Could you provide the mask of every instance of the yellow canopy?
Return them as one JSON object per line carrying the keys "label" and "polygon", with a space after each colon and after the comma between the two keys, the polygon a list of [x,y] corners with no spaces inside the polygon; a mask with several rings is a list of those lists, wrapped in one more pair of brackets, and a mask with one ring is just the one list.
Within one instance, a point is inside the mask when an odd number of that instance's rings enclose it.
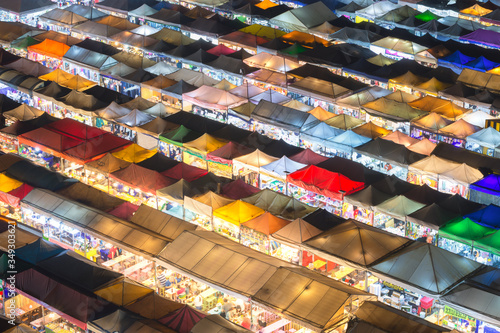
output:
{"label": "yellow canopy", "polygon": [[364,123],[364,121],[346,114],[340,114],[326,120],[325,123],[330,126],[344,130],[346,130],[354,128]]}
{"label": "yellow canopy", "polygon": [[412,87],[420,84],[426,81],[425,77],[418,76],[409,71],[404,74],[389,80],[390,83]]}
{"label": "yellow canopy", "polygon": [[328,47],[331,43],[328,41],[320,37],[304,32],[297,31],[293,31],[291,32],[286,34],[281,37],[282,40],[291,44],[296,43],[300,44],[304,46],[312,46],[316,44],[320,44],[326,47]]}
{"label": "yellow canopy", "polygon": [[271,8],[279,5],[269,0],[264,0],[255,5],[255,6],[265,10],[266,9]]}
{"label": "yellow canopy", "polygon": [[81,91],[85,90],[94,86],[98,84],[97,83],[84,78],[78,75],[73,75],[73,77],[68,80],[61,82],[60,85],[74,90]]}
{"label": "yellow canopy", "polygon": [[464,9],[460,11],[460,13],[469,15],[478,16],[483,16],[492,12],[492,10],[488,9],[483,7],[478,4],[476,4],[472,6]]}
{"label": "yellow canopy", "polygon": [[66,81],[70,80],[74,75],[73,75],[62,70],[58,68],[58,69],[55,70],[47,74],[40,76],[39,79],[47,81],[53,81],[59,84]]}
{"label": "yellow canopy", "polygon": [[386,57],[381,54],[378,54],[378,55],[371,58],[368,58],[367,61],[375,65],[379,66],[390,65],[398,61],[390,58],[388,58]]}
{"label": "yellow canopy", "polygon": [[314,108],[310,106],[298,101],[299,100],[291,99],[291,100],[283,104],[282,105],[286,107],[301,111],[306,112],[310,111]]}
{"label": "yellow canopy", "polygon": [[126,147],[126,148],[116,152],[112,153],[113,156],[122,160],[132,163],[138,163],[154,155],[157,151],[156,149],[150,150],[143,148],[135,143]]}
{"label": "yellow canopy", "polygon": [[266,212],[262,209],[253,205],[240,200],[238,200],[230,204],[219,208],[214,211],[213,215],[233,224],[238,226],[242,223],[246,222],[259,216]]}
{"label": "yellow canopy", "polygon": [[213,86],[215,88],[227,91],[231,90],[237,87],[237,86],[231,83],[225,79],[224,79],[220,81],[220,82]]}
{"label": "yellow canopy", "polygon": [[0,176],[0,191],[7,193],[21,186],[23,183],[16,180],[7,176],[3,173],[1,173]]}
{"label": "yellow canopy", "polygon": [[307,112],[310,114],[311,114],[319,120],[322,121],[324,121],[333,117],[337,115],[336,114],[331,112],[329,112],[318,106],[317,107]]}
{"label": "yellow canopy", "polygon": [[425,111],[430,112],[434,112],[443,116],[449,119],[455,120],[464,114],[471,111],[459,106],[448,100],[445,100],[437,97],[429,96],[424,96],[426,97],[408,103],[409,106]]}
{"label": "yellow canopy", "polygon": [[371,122],[367,122],[369,123],[364,124],[353,129],[352,131],[360,135],[373,139],[389,134],[391,131],[376,125]]}
{"label": "yellow canopy", "polygon": [[193,151],[205,154],[209,153],[222,147],[228,142],[219,140],[209,134],[205,134],[200,137],[192,141],[183,144],[183,147]]}
{"label": "yellow canopy", "polygon": [[101,297],[110,302],[119,306],[124,306],[129,304],[136,300],[145,296],[148,294],[153,293],[153,290],[137,283],[127,278],[123,277],[123,278],[104,287],[94,292],[96,295]]}
{"label": "yellow canopy", "polygon": [[270,39],[278,38],[286,34],[285,32],[278,29],[276,29],[258,24],[254,24],[247,27],[240,29],[239,31],[261,37],[266,38],[272,40]]}
{"label": "yellow canopy", "polygon": [[434,93],[434,94],[451,86],[451,84],[443,82],[440,81],[433,77],[429,80],[414,87],[415,90],[426,92]]}

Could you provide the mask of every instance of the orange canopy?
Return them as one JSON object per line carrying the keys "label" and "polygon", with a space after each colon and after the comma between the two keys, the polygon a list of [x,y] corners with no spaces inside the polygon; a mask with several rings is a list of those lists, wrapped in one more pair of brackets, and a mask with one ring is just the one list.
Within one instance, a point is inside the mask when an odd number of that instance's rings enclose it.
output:
{"label": "orange canopy", "polygon": [[269,235],[278,231],[290,223],[289,221],[279,218],[268,212],[267,212],[253,219],[242,224],[244,226],[264,234]]}
{"label": "orange canopy", "polygon": [[279,5],[269,0],[264,0],[259,3],[255,5],[255,6],[265,10],[266,9],[277,6]]}
{"label": "orange canopy", "polygon": [[36,45],[28,46],[28,52],[32,52],[47,56],[54,58],[62,59],[62,58],[66,53],[69,49],[71,47],[63,43],[48,39],[45,39],[44,41]]}

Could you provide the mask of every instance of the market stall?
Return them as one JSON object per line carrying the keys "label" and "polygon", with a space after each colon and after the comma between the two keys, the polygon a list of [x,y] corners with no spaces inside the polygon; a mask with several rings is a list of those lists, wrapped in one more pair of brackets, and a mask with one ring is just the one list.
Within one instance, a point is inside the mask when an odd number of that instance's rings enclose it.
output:
{"label": "market stall", "polygon": [[193,141],[202,135],[187,128],[183,124],[176,129],[167,132],[159,135],[159,151],[166,156],[181,162],[183,158],[183,144],[187,142]]}
{"label": "market stall", "polygon": [[275,161],[261,167],[260,168],[260,183],[259,185],[261,189],[270,189],[276,192],[287,194],[287,186],[286,179],[287,175],[307,166],[307,165],[300,163],[294,161],[285,156],[280,159]]}
{"label": "market stall", "polygon": [[495,174],[490,174],[482,179],[470,185],[470,200],[483,204],[487,204],[492,203],[496,205],[500,205],[500,176]]}
{"label": "market stall", "polygon": [[233,159],[233,176],[236,178],[242,178],[247,183],[256,187],[258,187],[260,183],[260,168],[274,161],[278,160],[278,158],[268,155],[264,153],[258,149],[253,152]]}
{"label": "market stall", "polygon": [[402,195],[398,195],[379,204],[373,207],[374,211],[373,226],[390,232],[400,236],[406,236],[407,226],[407,216],[426,206],[426,205],[407,198]]}
{"label": "market stall", "polygon": [[458,218],[459,214],[450,211],[441,207],[438,204],[434,203],[414,212],[407,216],[407,226],[406,237],[413,239],[420,239],[432,244],[437,244],[437,236],[439,229],[448,223]]}
{"label": "market stall", "polygon": [[105,155],[97,160],[84,164],[85,177],[82,181],[107,193],[109,192],[109,174],[122,169],[128,167],[131,163],[118,158],[113,156],[110,152]]}
{"label": "market stall", "polygon": [[360,146],[356,147],[353,154],[353,161],[359,162],[365,166],[386,174],[394,175],[406,181],[408,174],[408,165],[425,157],[424,155],[418,154],[408,149],[404,145],[400,145],[391,141],[384,140],[380,138],[376,138],[376,139]]}
{"label": "market stall", "polygon": [[150,80],[141,83],[141,97],[150,101],[157,103],[161,102],[164,100],[162,91],[166,88],[170,87],[178,83],[173,80],[169,79],[162,75],[158,75],[158,76]]}
{"label": "market stall", "polygon": [[63,43],[49,39],[45,39],[44,41],[38,44],[32,45],[27,47],[28,53],[28,59],[39,62],[45,66],[51,69],[56,69],[62,66],[62,58],[65,54],[70,48],[69,46]]}
{"label": "market stall", "polygon": [[328,155],[328,152],[332,150],[333,146],[329,143],[332,139],[341,134],[345,131],[336,128],[329,125],[324,122],[320,122],[306,130],[300,132],[300,143],[299,145],[301,148],[310,149],[316,152],[324,155]]}
{"label": "market stall", "polygon": [[314,207],[320,207],[339,216],[342,214],[342,204],[344,199],[344,195],[350,194],[360,190],[364,187],[363,183],[354,181],[341,174],[333,172],[314,166],[309,166],[287,175],[288,191],[289,195],[297,199]]}
{"label": "market stall", "polygon": [[234,142],[230,141],[229,143],[218,149],[208,153],[206,158],[208,163],[208,171],[213,173],[218,176],[233,179],[233,159],[251,153],[252,149]]}
{"label": "market stall", "polygon": [[373,226],[374,218],[374,212],[372,207],[373,207],[393,197],[389,194],[385,193],[370,185],[366,188],[353,194],[345,196],[342,211],[342,216],[347,219],[353,219]]}
{"label": "market stall", "polygon": [[290,222],[275,216],[268,212],[265,212],[257,217],[241,224],[240,231],[240,243],[246,246],[267,254],[277,251],[273,247],[273,243],[270,239],[270,235],[278,231],[290,223]]}
{"label": "market stall", "polygon": [[440,192],[448,193],[453,194],[458,194],[465,198],[469,198],[469,188],[471,184],[483,178],[485,176],[478,169],[471,167],[464,163],[463,163],[454,168],[446,171],[438,175],[439,180],[439,184],[438,188]]}
{"label": "market stall", "polygon": [[458,167],[460,163],[457,163],[432,155],[428,157],[416,162],[409,165],[408,170],[408,174],[407,181],[413,184],[422,185],[426,185],[437,190],[439,186],[439,174],[440,174]]}
{"label": "market stall", "polygon": [[492,127],[488,127],[468,136],[466,139],[465,148],[469,150],[484,154],[489,156],[498,157],[500,156],[500,132],[496,130]]}
{"label": "market stall", "polygon": [[352,159],[353,153],[353,149],[366,143],[370,141],[371,139],[356,133],[351,130],[348,130],[343,133],[329,140],[329,144],[326,148],[325,155],[332,157],[337,156],[349,159]]}
{"label": "market stall", "polygon": [[184,197],[184,209],[192,214],[185,214],[193,217],[188,221],[202,227],[207,230],[213,230],[212,219],[213,221],[213,211],[219,208],[228,205],[234,201],[211,191],[207,192],[207,193],[190,197]]}
{"label": "market stall", "polygon": [[225,206],[219,208],[213,211],[213,230],[218,233],[223,235],[235,241],[239,241],[241,236],[240,233],[240,225],[265,213],[263,210],[255,206],[240,200],[238,200]]}

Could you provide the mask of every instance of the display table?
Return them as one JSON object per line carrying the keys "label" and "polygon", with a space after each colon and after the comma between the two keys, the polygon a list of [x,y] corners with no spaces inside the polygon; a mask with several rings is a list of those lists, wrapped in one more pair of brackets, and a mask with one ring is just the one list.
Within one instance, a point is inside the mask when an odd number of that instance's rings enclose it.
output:
{"label": "display table", "polygon": [[118,264],[123,261],[129,259],[135,255],[131,253],[127,253],[127,254],[122,255],[115,258],[102,263],[102,265],[109,268],[115,265],[116,264]]}
{"label": "display table", "polygon": [[269,333],[273,332],[282,327],[283,327],[291,322],[290,321],[286,319],[281,319],[267,326],[261,330],[264,333]]}
{"label": "display table", "polygon": [[31,322],[30,325],[34,327],[39,328],[43,325],[45,324],[46,325],[49,323],[54,321],[60,318],[61,317],[57,314],[55,313],[51,313],[43,317]]}

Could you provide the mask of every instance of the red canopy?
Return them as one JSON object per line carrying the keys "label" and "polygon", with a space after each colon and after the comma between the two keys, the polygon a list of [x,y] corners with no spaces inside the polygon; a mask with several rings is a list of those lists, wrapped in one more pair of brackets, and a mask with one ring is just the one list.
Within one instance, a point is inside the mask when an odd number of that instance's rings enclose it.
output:
{"label": "red canopy", "polygon": [[7,193],[3,192],[0,191],[0,199],[1,201],[6,203],[13,207],[18,207],[21,199],[22,200],[33,188],[33,187],[25,183],[24,182],[21,186]]}
{"label": "red canopy", "polygon": [[290,157],[290,159],[296,162],[308,165],[315,165],[327,160],[328,158],[319,154],[316,153],[310,149],[306,149]]}
{"label": "red canopy", "polygon": [[133,143],[132,142],[114,135],[107,132],[101,136],[92,138],[85,141],[81,144],[72,148],[68,149],[63,152],[63,157],[68,160],[83,164],[100,158],[109,152],[112,152],[118,149],[121,149]]}
{"label": "red canopy", "polygon": [[227,144],[220,148],[207,154],[207,160],[208,160],[224,164],[232,164],[232,160],[237,157],[249,154],[254,150],[245,146],[231,141]]}
{"label": "red canopy", "polygon": [[342,200],[344,195],[350,194],[360,190],[364,187],[364,183],[352,181],[352,180],[341,174],[329,171],[313,165],[299,170],[292,173],[287,176],[287,182],[295,185],[307,190],[324,195],[337,200]]}
{"label": "red canopy", "polygon": [[169,186],[176,182],[175,180],[167,177],[155,171],[141,167],[135,164],[131,164],[131,165],[124,169],[115,172],[110,174],[110,178],[114,179],[120,182],[129,186],[138,188],[145,192],[147,192],[156,195],[156,190]]}
{"label": "red canopy", "polygon": [[178,180],[183,179],[189,182],[193,181],[207,174],[208,171],[200,168],[189,165],[185,163],[180,163],[173,167],[161,173],[161,174],[172,179]]}
{"label": "red canopy", "polygon": [[129,202],[124,202],[118,206],[108,211],[108,213],[116,217],[126,220],[133,216],[133,215],[138,209],[140,207]]}
{"label": "red canopy", "polygon": [[238,179],[222,187],[221,194],[231,199],[237,200],[248,197],[260,191],[260,189],[248,184],[242,179]]}
{"label": "red canopy", "polygon": [[236,52],[236,51],[222,44],[220,44],[210,49],[206,52],[217,56],[225,55],[228,55],[233,53]]}
{"label": "red canopy", "polygon": [[160,319],[159,318],[159,322],[179,333],[190,333],[195,324],[197,323],[207,315],[198,311],[186,305],[185,306],[166,316]]}

